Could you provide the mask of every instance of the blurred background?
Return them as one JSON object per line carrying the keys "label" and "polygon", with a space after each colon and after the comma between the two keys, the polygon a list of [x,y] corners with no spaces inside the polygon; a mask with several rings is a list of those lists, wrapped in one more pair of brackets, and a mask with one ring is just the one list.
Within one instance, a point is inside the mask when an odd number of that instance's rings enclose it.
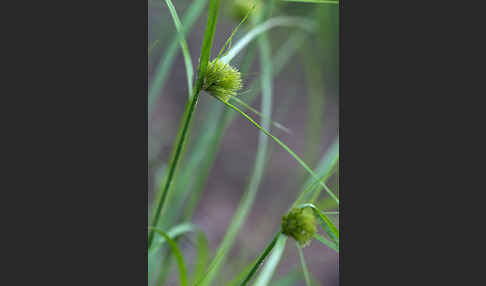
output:
{"label": "blurred background", "polygon": [[[314,21],[316,29],[311,34],[295,27],[276,27],[266,32],[270,40],[272,57],[278,57],[281,68],[273,78],[272,119],[290,129],[290,134],[273,126],[271,131],[297,153],[313,168],[338,139],[339,127],[339,53],[338,5],[263,1],[265,5],[272,5],[270,17],[285,16],[299,16]],[[168,228],[187,219],[201,227],[207,236],[212,256],[216,251],[244,194],[253,169],[258,143],[259,131],[239,115],[229,118],[226,113],[235,114],[204,92],[200,97],[185,154],[181,162],[174,192],[168,199],[168,207],[161,227]],[[176,31],[165,1],[149,1],[149,91],[149,147],[149,210],[163,176],[188,97],[186,71],[179,45],[171,48]],[[295,160],[273,141],[269,141],[265,170],[249,215],[237,235],[220,277],[212,285],[225,285],[264,249],[280,226],[281,219],[302,189],[302,185],[309,176]],[[339,262],[337,253],[314,240],[304,251],[309,270],[319,285],[335,286],[339,284]],[[259,111],[261,96],[258,81],[261,76],[258,49],[255,41],[232,61],[232,65],[240,69],[247,65],[242,73],[244,85],[240,98]],[[222,0],[213,44],[212,57],[216,55],[239,21],[232,11],[233,0]],[[196,73],[207,17],[207,1],[198,1],[206,4],[188,26],[187,42]],[[299,256],[294,241],[289,240],[272,282],[300,268]],[[174,261],[163,279],[157,274],[150,274],[151,285],[178,285],[177,270]],[[196,253],[194,238],[182,237],[179,242],[189,265]],[[184,18],[196,1],[178,0],[173,2],[184,26],[187,22]],[[338,210],[338,206],[322,191],[317,206],[326,211]],[[215,151],[197,149],[216,132],[221,132],[221,141],[207,143]],[[326,182],[334,193],[339,194],[338,175],[337,170]],[[253,27],[249,20],[240,29],[233,40],[233,45]],[[167,54],[171,55],[170,49],[174,50],[171,63],[167,65]],[[294,285],[306,285],[302,277]],[[223,121],[227,122],[226,128],[217,129]],[[338,225],[338,215],[330,217]],[[247,112],[259,122],[259,116]],[[165,75],[161,70],[165,58]],[[196,198],[190,196],[194,192],[200,195]],[[163,265],[163,249],[160,256]]]}

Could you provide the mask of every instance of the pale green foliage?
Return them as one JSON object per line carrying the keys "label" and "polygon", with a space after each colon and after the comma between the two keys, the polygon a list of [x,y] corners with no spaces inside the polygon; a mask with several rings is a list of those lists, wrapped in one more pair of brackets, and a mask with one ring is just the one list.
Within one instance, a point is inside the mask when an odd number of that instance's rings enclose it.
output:
{"label": "pale green foliage", "polygon": [[226,102],[239,91],[242,87],[242,83],[241,74],[237,69],[225,63],[218,59],[214,59],[213,61],[209,62],[208,69],[204,81],[202,89],[206,91],[215,97],[225,102]]}

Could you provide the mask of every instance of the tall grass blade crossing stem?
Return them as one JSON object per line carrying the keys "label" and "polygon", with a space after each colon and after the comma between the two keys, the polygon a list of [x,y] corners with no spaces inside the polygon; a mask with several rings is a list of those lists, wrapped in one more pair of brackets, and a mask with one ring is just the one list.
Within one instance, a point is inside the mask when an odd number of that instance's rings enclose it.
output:
{"label": "tall grass blade crossing stem", "polygon": [[[319,178],[310,168],[299,156],[280,140],[262,127],[249,116],[245,113],[230,103],[224,102],[222,102],[242,115],[248,120],[256,127],[264,133],[275,141],[293,157],[314,179],[319,180]],[[337,203],[339,203],[339,199],[332,192],[322,181],[319,181],[320,184]]]}

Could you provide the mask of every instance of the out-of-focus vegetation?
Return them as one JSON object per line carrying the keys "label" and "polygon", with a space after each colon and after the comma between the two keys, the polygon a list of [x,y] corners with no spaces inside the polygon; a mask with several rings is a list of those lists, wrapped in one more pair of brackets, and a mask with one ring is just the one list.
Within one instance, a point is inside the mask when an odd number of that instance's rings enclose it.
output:
{"label": "out-of-focus vegetation", "polygon": [[[151,0],[149,4],[149,92],[148,97],[149,119],[149,228],[148,233],[149,285],[338,285],[339,221],[339,188],[338,89],[339,71],[338,50],[339,34],[337,1],[303,1],[177,0]],[[240,75],[244,86],[234,95],[240,84],[232,84]],[[299,230],[306,230],[304,243],[299,243]],[[216,68],[214,60],[219,54],[219,62]],[[230,71],[230,77],[223,72]]]}

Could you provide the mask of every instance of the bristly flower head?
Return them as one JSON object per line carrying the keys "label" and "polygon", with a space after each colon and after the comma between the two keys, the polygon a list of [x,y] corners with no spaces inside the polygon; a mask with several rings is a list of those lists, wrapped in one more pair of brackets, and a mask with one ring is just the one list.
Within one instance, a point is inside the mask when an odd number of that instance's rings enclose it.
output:
{"label": "bristly flower head", "polygon": [[223,62],[217,58],[208,63],[207,73],[204,80],[202,89],[224,102],[228,102],[231,97],[236,95],[237,91],[241,89],[242,87],[241,73],[230,65]]}
{"label": "bristly flower head", "polygon": [[293,208],[287,215],[282,218],[282,233],[292,237],[302,246],[308,245],[316,232],[315,218],[312,209],[308,207],[303,208]]}

